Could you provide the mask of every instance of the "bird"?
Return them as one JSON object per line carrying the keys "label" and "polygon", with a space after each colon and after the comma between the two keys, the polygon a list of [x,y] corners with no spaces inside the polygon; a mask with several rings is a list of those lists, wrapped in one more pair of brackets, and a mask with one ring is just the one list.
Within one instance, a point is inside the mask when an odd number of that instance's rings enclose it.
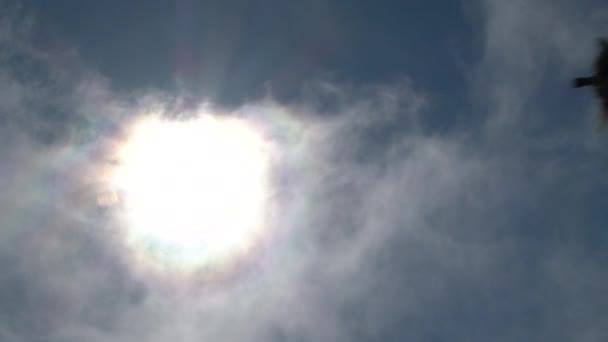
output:
{"label": "bird", "polygon": [[608,40],[604,38],[598,39],[598,44],[600,49],[600,53],[595,62],[594,69],[594,73],[592,76],[575,78],[572,85],[577,88],[589,86],[593,86],[597,95],[600,99],[602,108],[601,115],[601,119],[604,124],[608,123]]}

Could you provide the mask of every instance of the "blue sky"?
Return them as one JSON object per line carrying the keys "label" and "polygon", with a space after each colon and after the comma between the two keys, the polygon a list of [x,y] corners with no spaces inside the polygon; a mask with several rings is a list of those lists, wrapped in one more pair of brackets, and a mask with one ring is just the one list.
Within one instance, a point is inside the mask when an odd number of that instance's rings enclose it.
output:
{"label": "blue sky", "polygon": [[[597,50],[595,39],[608,33],[608,7],[601,1],[327,1],[287,2],[255,1],[58,1],[0,1],[0,194],[0,340],[5,341],[438,341],[601,341],[608,338],[608,264],[606,128],[598,127],[598,105],[591,90],[570,88],[570,79],[589,73]],[[117,207],[105,208],[94,200],[104,186],[92,173],[108,165],[103,152],[132,120],[158,109],[170,118],[203,108],[256,122],[269,132],[269,141],[279,152],[271,182],[275,206],[266,243],[241,264],[214,273],[203,269],[190,276],[145,273],[123,241],[125,228]]]}

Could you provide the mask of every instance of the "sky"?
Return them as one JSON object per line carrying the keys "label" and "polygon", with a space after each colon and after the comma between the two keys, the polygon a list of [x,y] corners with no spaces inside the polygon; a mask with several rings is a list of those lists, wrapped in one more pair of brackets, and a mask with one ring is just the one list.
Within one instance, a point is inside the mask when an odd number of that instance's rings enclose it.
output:
{"label": "sky", "polygon": [[[328,1],[204,0],[148,1],[0,0],[0,341],[63,341],[602,341],[608,339],[608,201],[608,132],[598,122],[599,105],[591,89],[572,89],[571,79],[590,74],[598,48],[595,40],[608,32],[608,6],[601,0]],[[245,122],[260,136],[264,163],[259,172],[264,177],[259,232],[242,253],[185,269],[173,266],[148,244],[132,243],[133,222],[123,219],[129,213],[103,176],[123,163],[107,154],[129,144],[129,126],[152,115],[168,122],[184,122],[197,117]],[[202,161],[210,170],[231,158],[218,144],[219,157]],[[228,184],[238,184],[259,169],[242,168]],[[251,189],[242,186],[226,202],[250,198]],[[170,155],[190,151],[194,143],[168,151]],[[185,160],[197,160],[202,147],[197,145]],[[173,142],[159,145],[152,154],[159,156]],[[167,192],[180,180],[179,176],[171,176]],[[223,203],[222,186],[213,197]]]}

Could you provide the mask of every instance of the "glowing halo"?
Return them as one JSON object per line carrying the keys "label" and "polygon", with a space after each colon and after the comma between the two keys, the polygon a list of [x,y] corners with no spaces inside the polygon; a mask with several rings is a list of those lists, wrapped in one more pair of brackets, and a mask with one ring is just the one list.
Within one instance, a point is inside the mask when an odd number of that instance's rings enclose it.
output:
{"label": "glowing halo", "polygon": [[126,139],[115,148],[113,167],[109,175],[109,186],[114,193],[100,197],[100,203],[120,201],[119,216],[126,228],[126,241],[140,261],[158,269],[188,271],[223,267],[227,264],[236,262],[250,253],[264,236],[267,217],[271,207],[270,184],[271,145],[254,125],[237,117],[222,117],[205,114],[186,120],[167,119],[157,115],[148,115],[135,120],[126,132]]}

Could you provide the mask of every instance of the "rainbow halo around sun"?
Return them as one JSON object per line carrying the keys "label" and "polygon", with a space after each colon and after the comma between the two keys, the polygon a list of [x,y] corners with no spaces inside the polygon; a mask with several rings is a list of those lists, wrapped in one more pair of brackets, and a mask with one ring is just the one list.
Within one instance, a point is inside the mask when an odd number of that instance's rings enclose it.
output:
{"label": "rainbow halo around sun", "polygon": [[126,138],[116,147],[114,168],[110,174],[110,185],[120,196],[120,218],[126,228],[128,244],[142,261],[160,269],[190,270],[213,267],[236,261],[249,253],[264,235],[270,205],[269,200],[270,145],[255,126],[239,118],[202,115],[188,120],[175,120],[154,116],[145,116],[135,121],[127,131]]}

